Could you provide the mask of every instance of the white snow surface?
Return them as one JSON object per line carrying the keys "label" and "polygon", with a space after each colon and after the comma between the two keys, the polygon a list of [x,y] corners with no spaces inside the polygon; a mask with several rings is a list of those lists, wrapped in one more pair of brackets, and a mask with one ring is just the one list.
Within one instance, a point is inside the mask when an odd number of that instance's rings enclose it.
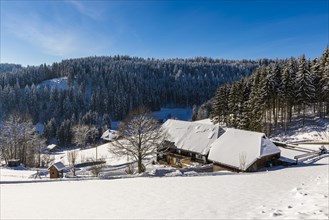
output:
{"label": "white snow surface", "polygon": [[208,119],[204,119],[195,121],[195,122],[204,124],[213,125],[212,120],[211,122],[210,118],[206,118]]}
{"label": "white snow surface", "polygon": [[50,151],[56,148],[58,146],[54,144],[51,144],[47,146],[46,149]]}
{"label": "white snow surface", "polygon": [[[273,144],[270,140],[266,139],[265,134],[261,133],[229,128],[227,131],[211,144],[208,159],[212,161],[216,162],[236,168],[244,170],[248,169],[256,160],[264,156],[272,155],[280,152],[280,149]],[[246,161],[245,162],[245,166],[241,167],[242,160]]]}
{"label": "white snow surface", "polygon": [[202,123],[195,122],[179,121],[181,120],[168,119],[162,126],[167,136],[166,139],[167,140],[174,143],[177,148],[205,155],[209,152],[210,146],[218,137],[218,136],[225,131],[217,125],[206,124]]}
{"label": "white snow surface", "polygon": [[67,88],[67,77],[59,77],[61,78],[56,78],[48,80],[46,80],[40,83],[38,86],[41,87],[45,86],[49,88],[55,87],[60,90],[66,90]]}
{"label": "white snow surface", "polygon": [[0,184],[1,196],[1,219],[328,219],[328,181],[329,158],[325,157],[313,165],[294,166],[286,168],[254,173],[237,173],[221,172],[211,173],[205,176],[185,176],[179,171],[172,177],[144,177],[121,179],[98,180],[61,181],[30,183]]}

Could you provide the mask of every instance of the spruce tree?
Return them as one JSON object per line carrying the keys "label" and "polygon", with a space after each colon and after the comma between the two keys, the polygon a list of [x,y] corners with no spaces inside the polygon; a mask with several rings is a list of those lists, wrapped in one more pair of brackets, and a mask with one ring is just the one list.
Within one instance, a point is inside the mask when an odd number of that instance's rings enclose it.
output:
{"label": "spruce tree", "polygon": [[305,58],[305,55],[302,55],[299,60],[298,73],[297,71],[296,80],[296,85],[298,86],[297,93],[297,99],[299,104],[301,105],[303,113],[303,127],[305,123],[305,115],[306,105],[314,98],[315,88],[314,88],[312,75],[310,73],[309,66]]}

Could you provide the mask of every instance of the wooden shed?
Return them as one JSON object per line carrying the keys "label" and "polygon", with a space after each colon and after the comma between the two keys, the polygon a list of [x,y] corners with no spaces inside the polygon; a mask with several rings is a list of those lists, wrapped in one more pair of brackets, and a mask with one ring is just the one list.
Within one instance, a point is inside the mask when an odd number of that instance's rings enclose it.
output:
{"label": "wooden shed", "polygon": [[58,146],[54,144],[51,144],[47,146],[45,150],[45,151],[49,153],[49,152],[53,152],[59,149],[59,146]]}
{"label": "wooden shed", "polygon": [[20,165],[20,159],[12,159],[8,160],[8,167],[16,167]]}
{"label": "wooden shed", "polygon": [[63,178],[63,174],[65,166],[62,162],[57,162],[55,163],[48,168],[50,173],[50,178]]}

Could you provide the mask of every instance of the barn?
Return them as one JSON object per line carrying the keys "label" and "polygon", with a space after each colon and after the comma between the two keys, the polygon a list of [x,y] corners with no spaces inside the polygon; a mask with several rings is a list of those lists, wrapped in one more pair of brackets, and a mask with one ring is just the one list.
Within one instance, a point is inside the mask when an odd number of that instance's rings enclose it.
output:
{"label": "barn", "polygon": [[162,128],[166,134],[165,143],[169,147],[169,151],[163,154],[158,155],[158,161],[164,160],[170,165],[178,167],[185,167],[190,165],[194,162],[203,164],[207,163],[207,156],[211,145],[224,131],[220,126],[216,125],[196,122],[180,121],[181,120],[168,119],[162,126]]}
{"label": "barn", "polygon": [[65,167],[65,165],[61,162],[57,162],[55,163],[48,168],[50,173],[50,178],[63,178],[63,174]]}
{"label": "barn", "polygon": [[225,133],[212,143],[211,146],[208,157],[209,160],[213,162],[213,167],[214,171],[222,170],[241,171],[253,172],[263,167],[274,165],[276,164],[277,160],[280,156],[280,149],[274,144],[262,133],[243,130],[237,129],[227,129]]}

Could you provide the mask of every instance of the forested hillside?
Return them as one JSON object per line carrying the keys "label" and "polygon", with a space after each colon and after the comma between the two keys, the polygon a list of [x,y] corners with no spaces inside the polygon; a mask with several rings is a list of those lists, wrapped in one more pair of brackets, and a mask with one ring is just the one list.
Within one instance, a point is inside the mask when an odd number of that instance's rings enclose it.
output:
{"label": "forested hillside", "polygon": [[252,76],[244,78],[236,82],[219,87],[213,99],[211,117],[214,123],[220,122],[229,126],[258,131],[263,131],[269,134],[272,128],[281,128],[287,130],[292,119],[293,115],[301,119],[301,126],[304,125],[306,110],[311,110],[313,117],[319,117],[324,118],[329,116],[329,47],[324,52],[322,56],[311,61],[306,59],[304,55],[297,59],[292,58],[262,66],[256,69]]}
{"label": "forested hillside", "polygon": [[[242,77],[249,76],[257,67],[273,62],[266,59],[254,61],[250,60],[241,60],[243,61],[205,58],[160,60],[121,56],[103,57],[91,57],[76,59],[71,59],[49,65],[32,66],[24,67],[12,64],[0,64],[0,118],[5,119],[12,112],[30,115],[34,124],[39,123],[46,123],[46,133],[50,134],[49,138],[58,134],[58,129],[63,128],[62,134],[68,131],[70,126],[80,122],[101,127],[110,120],[120,120],[126,116],[128,112],[140,105],[144,105],[153,110],[157,110],[161,107],[168,106],[190,107],[195,104],[201,104],[215,94],[216,88],[220,85],[241,79]],[[49,87],[43,81],[64,76],[67,80],[67,88],[59,89],[55,86]]]}

